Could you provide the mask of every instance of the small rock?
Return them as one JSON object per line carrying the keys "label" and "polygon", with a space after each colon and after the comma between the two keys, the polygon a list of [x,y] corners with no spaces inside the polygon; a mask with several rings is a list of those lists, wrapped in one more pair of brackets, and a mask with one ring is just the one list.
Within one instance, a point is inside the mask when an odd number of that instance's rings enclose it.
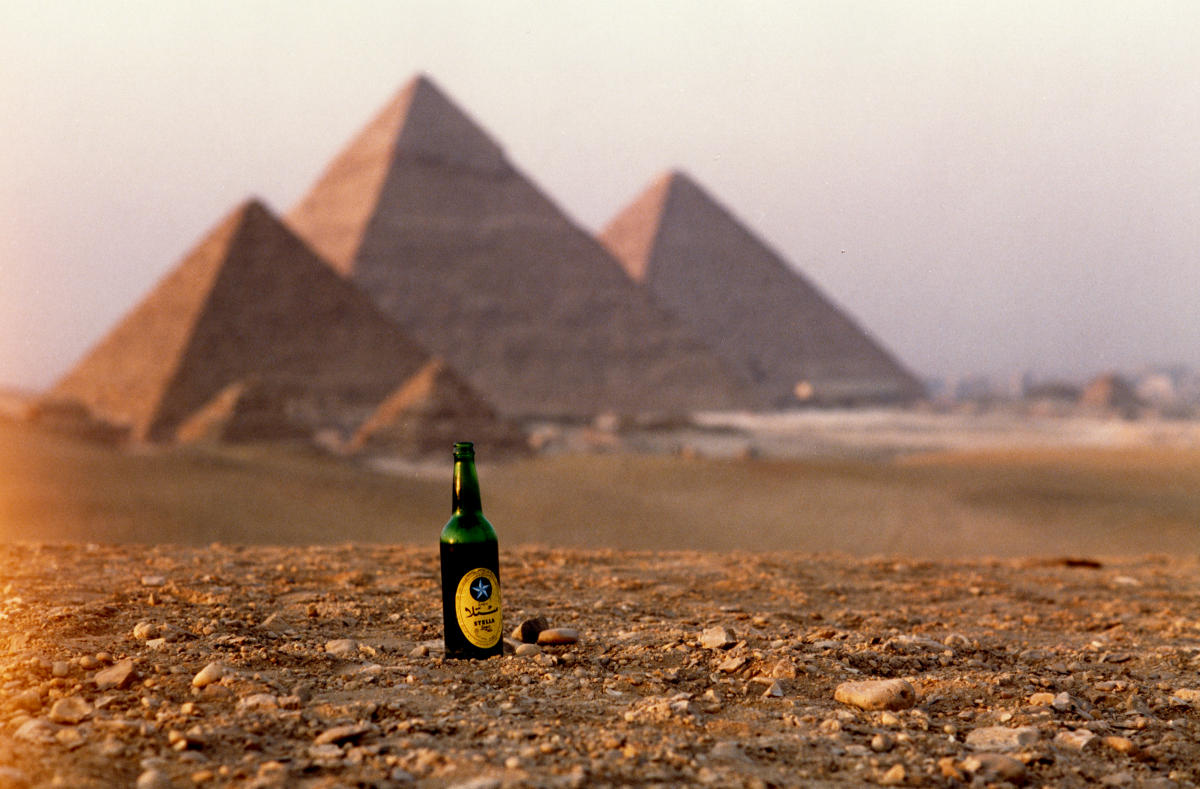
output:
{"label": "small rock", "polygon": [[701,634],[699,640],[701,647],[708,649],[725,649],[733,646],[737,641],[736,637],[733,631],[728,628],[720,626],[706,628]]}
{"label": "small rock", "polygon": [[77,696],[58,699],[52,706],[48,715],[50,720],[57,723],[74,725],[80,723],[93,713],[93,708],[84,699]]}
{"label": "small rock", "polygon": [[1128,738],[1120,736],[1106,736],[1102,738],[1102,744],[1114,751],[1127,755],[1132,753],[1136,750],[1136,746],[1133,741]]}
{"label": "small rock", "polygon": [[1200,689],[1186,688],[1175,689],[1173,694],[1175,697],[1190,704],[1195,704],[1200,702]]}
{"label": "small rock", "polygon": [[980,753],[969,756],[961,762],[961,768],[975,780],[985,785],[1005,781],[1019,785],[1025,781],[1026,765],[1015,758],[997,753]]}
{"label": "small rock", "polygon": [[967,734],[965,741],[967,745],[977,750],[986,751],[1011,751],[1031,745],[1039,740],[1039,732],[1035,727],[1027,726],[1012,728],[1000,726],[994,726],[975,729]]}
{"label": "small rock", "polygon": [[252,710],[256,709],[265,710],[278,709],[278,700],[276,696],[266,693],[257,693],[244,697],[239,701],[238,706],[244,709]]}
{"label": "small rock", "polygon": [[714,759],[727,761],[744,759],[744,755],[740,744],[735,741],[729,740],[723,740],[714,744],[709,753],[710,757]]}
{"label": "small rock", "polygon": [[895,738],[891,735],[887,733],[876,733],[871,740],[871,749],[876,752],[881,753],[890,751],[895,746]]}
{"label": "small rock", "polygon": [[762,695],[765,698],[783,698],[785,694],[784,688],[782,682],[776,678],[764,692]]}
{"label": "small rock", "polygon": [[429,657],[430,651],[428,646],[424,644],[419,644],[412,649],[409,654],[410,657],[419,658]]}
{"label": "small rock", "polygon": [[1085,729],[1078,729],[1070,731],[1062,731],[1057,734],[1054,739],[1055,744],[1069,749],[1081,752],[1098,741],[1096,735],[1092,732]]}
{"label": "small rock", "polygon": [[1063,712],[1067,712],[1074,708],[1075,703],[1071,696],[1065,692],[1061,692],[1054,697],[1051,705],[1056,711]]}
{"label": "small rock", "polygon": [[132,634],[135,639],[141,641],[146,641],[154,638],[159,635],[159,626],[150,622],[143,621],[136,624],[133,629]]}
{"label": "small rock", "polygon": [[136,783],[136,789],[172,789],[172,784],[168,775],[164,772],[156,768],[151,768],[143,771],[139,776]]}
{"label": "small rock", "polygon": [[748,663],[749,658],[745,656],[731,656],[719,664],[717,669],[725,673],[733,673],[738,671]]}
{"label": "small rock", "polygon": [[33,718],[22,724],[13,735],[16,739],[35,744],[52,744],[56,742],[55,736],[58,730],[56,726],[45,719]]}
{"label": "small rock", "polygon": [[880,785],[889,786],[898,786],[905,782],[907,775],[906,770],[903,764],[895,764],[882,775],[878,781]]}
{"label": "small rock", "polygon": [[943,641],[943,645],[953,650],[961,650],[970,648],[971,642],[966,636],[959,633],[954,633],[947,636]]}
{"label": "small rock", "polygon": [[264,631],[282,633],[295,630],[295,627],[285,619],[277,612],[271,614],[259,624],[259,629]]}
{"label": "small rock", "polygon": [[347,658],[351,658],[357,656],[358,650],[358,644],[354,639],[346,638],[329,640],[325,645],[325,652],[336,657]]}
{"label": "small rock", "polygon": [[28,688],[12,697],[11,702],[12,706],[17,709],[29,712],[36,712],[40,710],[43,702],[42,693],[38,688]]}
{"label": "small rock", "polygon": [[1106,775],[1100,779],[1101,786],[1118,787],[1124,787],[1133,784],[1134,779],[1131,773],[1124,771],[1119,772]]}
{"label": "small rock", "polygon": [[912,707],[916,702],[916,691],[910,683],[901,679],[889,679],[887,680],[869,680],[843,683],[836,688],[834,698],[838,702],[865,710],[899,710]]}
{"label": "small rock", "polygon": [[540,645],[568,645],[577,643],[579,639],[579,634],[577,630],[566,628],[553,628],[542,630],[537,637],[537,643]]}
{"label": "small rock", "polygon": [[192,680],[192,685],[197,688],[204,688],[207,686],[219,681],[224,675],[224,667],[219,661],[214,661],[209,663],[194,676]]}
{"label": "small rock", "polygon": [[148,575],[140,577],[141,585],[147,587],[155,588],[163,586],[166,582],[166,578],[161,575]]}
{"label": "small rock", "polygon": [[486,776],[482,776],[449,785],[448,789],[500,789],[503,781],[499,778]]}
{"label": "small rock", "polygon": [[4,787],[4,789],[27,789],[30,784],[30,779],[24,772],[14,767],[0,766],[0,787]]}
{"label": "small rock", "polygon": [[514,649],[514,654],[518,656],[524,656],[535,655],[541,652],[541,648],[537,644],[529,643],[522,643]]}
{"label": "small rock", "polygon": [[363,736],[372,731],[372,727],[364,722],[333,727],[323,732],[314,740],[314,745],[322,745],[331,743],[340,745],[360,740]]}
{"label": "small rock", "polygon": [[1037,692],[1029,696],[1028,703],[1032,706],[1038,706],[1049,707],[1054,703],[1055,695],[1047,692]]}
{"label": "small rock", "polygon": [[770,676],[777,678],[790,679],[796,678],[798,674],[798,670],[794,662],[786,658],[778,661],[771,669]]}
{"label": "small rock", "polygon": [[526,619],[516,626],[511,633],[511,637],[518,642],[530,644],[537,643],[539,635],[542,631],[549,629],[549,622],[544,618],[539,616],[534,618]]}
{"label": "small rock", "polygon": [[66,678],[70,673],[71,668],[69,662],[65,661],[55,661],[52,665],[51,673],[54,678]]}
{"label": "small rock", "polygon": [[127,688],[135,676],[134,666],[131,659],[125,659],[106,669],[97,672],[94,677],[94,681],[98,690],[121,689]]}

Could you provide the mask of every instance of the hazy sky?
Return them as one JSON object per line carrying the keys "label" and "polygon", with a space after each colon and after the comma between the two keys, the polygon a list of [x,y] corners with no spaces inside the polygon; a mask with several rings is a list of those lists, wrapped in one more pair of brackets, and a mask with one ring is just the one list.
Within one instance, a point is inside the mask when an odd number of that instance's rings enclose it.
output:
{"label": "hazy sky", "polygon": [[0,20],[0,383],[44,386],[60,375],[240,200],[256,194],[282,214],[299,199],[334,153],[416,72],[425,71],[505,147],[511,159],[584,227],[597,230],[664,168],[685,169],[921,375],[1020,370],[1079,374],[1152,362],[1200,362],[1200,2],[726,2],[563,2],[406,2],[3,0]]}

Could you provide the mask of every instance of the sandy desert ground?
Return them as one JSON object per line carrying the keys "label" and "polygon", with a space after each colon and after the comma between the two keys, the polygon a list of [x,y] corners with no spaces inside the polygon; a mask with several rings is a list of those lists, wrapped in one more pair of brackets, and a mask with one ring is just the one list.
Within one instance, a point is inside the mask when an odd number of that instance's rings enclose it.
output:
{"label": "sandy desert ground", "polygon": [[[448,465],[373,469],[308,451],[267,447],[111,450],[0,421],[0,787],[215,786],[785,786],[864,785],[1190,786],[1200,782],[1200,534],[1200,457],[1192,423],[1004,423],[811,414],[740,425],[725,417],[696,428],[609,434],[589,428],[560,433],[542,458],[480,466],[487,510],[501,536],[507,624],[538,616],[582,634],[576,645],[535,647],[480,663],[442,660],[434,543],[448,503]],[[834,698],[844,682],[907,681],[895,710],[864,709]]]}
{"label": "sandy desert ground", "polygon": [[[132,547],[17,545],[0,550],[0,655],[0,786],[456,786],[769,786],[882,785],[1193,786],[1200,778],[1200,610],[1195,559],[915,561],[755,553],[583,551],[525,547],[504,550],[502,568],[509,626],[535,614],[581,633],[580,641],[477,662],[441,659],[434,550],[396,547]],[[868,710],[834,700],[843,682],[902,679],[913,688],[894,710]]]}

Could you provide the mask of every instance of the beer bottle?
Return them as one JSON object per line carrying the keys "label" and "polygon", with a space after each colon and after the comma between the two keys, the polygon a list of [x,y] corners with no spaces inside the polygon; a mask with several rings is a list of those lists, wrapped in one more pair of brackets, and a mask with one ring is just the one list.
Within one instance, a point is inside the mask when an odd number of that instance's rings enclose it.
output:
{"label": "beer bottle", "polygon": [[502,620],[497,538],[494,529],[482,513],[479,483],[474,461],[474,446],[469,441],[454,444],[452,515],[441,532],[440,555],[445,648],[447,658],[485,658],[502,653]]}

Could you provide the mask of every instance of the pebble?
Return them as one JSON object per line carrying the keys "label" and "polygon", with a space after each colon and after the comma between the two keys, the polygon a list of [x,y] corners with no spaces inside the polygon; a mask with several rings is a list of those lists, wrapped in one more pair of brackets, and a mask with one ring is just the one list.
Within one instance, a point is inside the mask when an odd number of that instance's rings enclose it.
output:
{"label": "pebble", "polygon": [[961,762],[961,769],[971,775],[974,780],[984,784],[989,784],[1004,781],[1019,785],[1025,781],[1026,765],[1013,757],[997,753],[980,753],[969,756]]}
{"label": "pebble", "polygon": [[1048,692],[1038,692],[1029,696],[1028,703],[1032,706],[1040,706],[1049,707],[1055,702],[1055,695]]}
{"label": "pebble", "polygon": [[358,652],[358,644],[354,639],[346,638],[329,640],[325,645],[325,652],[336,657],[347,658],[355,657]]}
{"label": "pebble", "polygon": [[150,622],[142,621],[135,625],[132,632],[134,639],[141,641],[147,641],[156,637],[159,635],[159,627],[155,624]]}
{"label": "pebble", "polygon": [[1012,728],[1000,726],[980,728],[973,730],[967,734],[965,741],[967,745],[977,750],[986,751],[1010,751],[1025,747],[1037,742],[1040,737],[1038,730],[1032,726],[1025,726]]}
{"label": "pebble", "polygon": [[1200,702],[1200,689],[1186,688],[1175,689],[1173,694],[1175,697],[1190,704],[1195,704]]}
{"label": "pebble", "polygon": [[727,673],[733,673],[739,670],[748,663],[749,658],[745,656],[732,656],[721,662],[718,666],[718,670]]}
{"label": "pebble", "polygon": [[1118,753],[1129,754],[1133,753],[1136,749],[1134,742],[1128,738],[1120,736],[1106,736],[1102,738],[1102,744]]}
{"label": "pebble", "polygon": [[172,783],[168,775],[164,772],[156,768],[150,768],[143,771],[139,776],[136,783],[136,789],[172,789]]}
{"label": "pebble", "polygon": [[568,628],[552,628],[543,630],[537,635],[537,643],[540,645],[568,645],[577,643],[579,640],[579,631]]}
{"label": "pebble", "polygon": [[314,745],[335,744],[343,744],[356,741],[372,731],[372,727],[365,723],[358,723],[334,727],[323,732],[314,740]]}
{"label": "pebble", "polygon": [[783,698],[785,695],[785,691],[782,682],[776,678],[764,692],[762,695],[765,698]]}
{"label": "pebble", "polygon": [[1069,731],[1062,731],[1057,734],[1054,739],[1055,744],[1076,751],[1081,751],[1098,742],[1096,735],[1092,732],[1085,729],[1078,729]]}
{"label": "pebble", "polygon": [[93,678],[98,690],[121,689],[127,688],[135,677],[136,673],[131,658],[121,661],[106,669],[97,672]]}
{"label": "pebble", "polygon": [[48,714],[50,720],[57,723],[73,725],[81,722],[92,714],[93,708],[87,701],[77,696],[58,699],[52,706]]}
{"label": "pebble", "polygon": [[518,656],[524,656],[535,655],[541,652],[541,648],[537,644],[529,643],[522,643],[514,649],[514,654]]}
{"label": "pebble", "polygon": [[786,658],[778,661],[771,669],[770,676],[777,678],[792,679],[796,678],[798,674],[798,670],[794,662]]}
{"label": "pebble", "polygon": [[247,710],[262,709],[269,710],[278,708],[278,700],[276,696],[266,693],[256,693],[240,699],[238,706]]}
{"label": "pebble", "polygon": [[871,744],[871,749],[876,752],[881,753],[890,751],[895,746],[895,739],[892,735],[885,733],[877,733],[872,737]]}
{"label": "pebble", "polygon": [[52,723],[44,719],[33,718],[22,724],[13,735],[16,739],[35,744],[52,744],[56,741],[55,736],[57,729]]}
{"label": "pebble", "polygon": [[486,776],[482,776],[471,779],[454,783],[449,785],[448,789],[500,789],[503,781],[499,778]]}
{"label": "pebble", "polygon": [[515,640],[522,643],[532,644],[537,642],[539,634],[543,631],[549,629],[549,622],[544,618],[539,616],[533,618],[525,619],[512,630],[511,637]]}
{"label": "pebble", "polygon": [[65,678],[70,674],[71,666],[67,661],[55,661],[52,665],[51,673],[54,678]]}
{"label": "pebble", "polygon": [[1071,696],[1065,692],[1061,692],[1053,698],[1051,705],[1056,711],[1063,712],[1067,712],[1074,708],[1075,703]]}
{"label": "pebble", "polygon": [[865,710],[899,710],[913,707],[916,702],[916,691],[910,683],[901,679],[888,679],[886,680],[869,680],[843,683],[836,688],[833,698],[838,702]]}
{"label": "pebble", "polygon": [[903,764],[895,764],[882,775],[878,781],[880,785],[889,786],[897,786],[903,784],[907,777],[907,773]]}
{"label": "pebble", "polygon": [[714,759],[725,761],[742,760],[744,756],[741,746],[738,742],[731,740],[722,740],[713,745],[709,753],[710,757]]}
{"label": "pebble", "polygon": [[197,688],[204,688],[207,686],[219,681],[224,675],[224,667],[219,661],[214,661],[209,663],[194,676],[192,680],[192,685]]}
{"label": "pebble", "polygon": [[725,649],[731,647],[738,642],[733,631],[728,628],[720,626],[715,626],[704,629],[701,634],[699,640],[701,647],[708,649]]}

